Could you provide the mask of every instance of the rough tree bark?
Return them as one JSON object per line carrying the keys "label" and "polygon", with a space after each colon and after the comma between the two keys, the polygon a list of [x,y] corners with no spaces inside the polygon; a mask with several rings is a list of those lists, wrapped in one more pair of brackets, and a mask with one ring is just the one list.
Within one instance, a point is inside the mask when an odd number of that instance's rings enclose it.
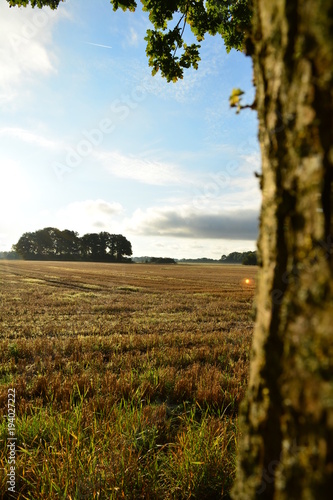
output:
{"label": "rough tree bark", "polygon": [[233,499],[327,499],[333,496],[333,258],[332,251],[333,207],[332,184],[333,174],[333,0],[255,0],[252,39],[254,70],[262,161],[262,206],[258,247],[262,262],[259,272],[257,298],[257,316],[255,328],[248,394],[241,413],[241,431],[237,478],[233,492]]}

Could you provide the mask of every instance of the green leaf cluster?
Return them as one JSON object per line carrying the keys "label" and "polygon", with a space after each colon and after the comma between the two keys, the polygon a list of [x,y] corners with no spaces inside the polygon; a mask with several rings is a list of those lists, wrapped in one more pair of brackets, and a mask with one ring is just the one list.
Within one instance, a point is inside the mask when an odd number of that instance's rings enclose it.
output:
{"label": "green leaf cluster", "polygon": [[[251,0],[206,0],[174,0],[167,2],[160,0],[142,0],[143,10],[149,12],[149,17],[154,29],[149,29],[145,38],[147,45],[146,51],[153,75],[159,71],[169,81],[175,81],[183,76],[183,69],[192,67],[197,70],[200,59],[199,50],[206,34],[214,35],[218,34],[222,36],[228,53],[233,48],[242,51],[245,34],[250,25],[251,19]],[[188,24],[198,43],[187,45],[184,41],[185,26]],[[176,54],[182,49],[181,56]],[[173,22],[174,26],[168,27]]]}
{"label": "green leaf cluster", "polygon": [[120,2],[116,1],[118,0],[114,0],[110,2],[113,4],[113,10],[115,11],[119,9],[117,8],[121,8],[124,11],[128,10],[132,12],[133,12],[136,10],[137,4],[135,1],[136,0],[127,0]]}
{"label": "green leaf cluster", "polygon": [[[176,81],[183,77],[183,69],[193,66],[196,70],[200,59],[199,52],[200,45],[194,44],[188,45],[184,43],[181,36],[180,29],[177,27],[165,33],[159,30],[147,30],[147,35],[145,38],[147,45],[146,51],[148,58],[149,64],[152,68],[152,74],[154,75],[160,70],[162,75],[169,81]],[[175,55],[178,48],[183,48],[184,50],[180,58]]]}
{"label": "green leaf cluster", "polygon": [[30,4],[32,8],[36,7],[41,8],[45,6],[49,6],[52,10],[57,9],[60,3],[66,1],[64,0],[7,0],[7,3],[8,1],[10,7],[17,6],[22,7],[20,6],[26,7]]}
{"label": "green leaf cluster", "polygon": [[[252,0],[141,0],[143,10],[149,13],[149,19],[153,27],[147,30],[147,35],[145,39],[147,43],[146,51],[153,75],[159,71],[169,81],[175,81],[182,78],[184,69],[192,67],[197,70],[200,59],[199,51],[200,45],[206,34],[215,35],[219,34],[223,39],[227,52],[234,48],[242,51],[246,31],[250,29],[252,6]],[[33,7],[39,7],[48,6],[52,9],[56,9],[63,0],[6,0],[11,7],[16,5],[25,7],[29,4]],[[135,11],[138,3],[134,0],[110,0],[114,10]],[[185,26],[189,26],[198,43],[186,44],[184,38]]]}

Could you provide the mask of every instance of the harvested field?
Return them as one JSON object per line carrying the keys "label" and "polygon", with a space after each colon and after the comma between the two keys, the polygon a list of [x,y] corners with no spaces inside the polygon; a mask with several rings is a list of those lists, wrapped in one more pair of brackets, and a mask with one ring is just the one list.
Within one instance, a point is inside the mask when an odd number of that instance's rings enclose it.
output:
{"label": "harvested field", "polygon": [[[16,484],[16,498],[43,499],[49,498],[202,499],[227,498],[234,475],[238,409],[246,386],[250,345],[253,327],[253,302],[256,268],[248,266],[204,265],[93,264],[89,263],[1,261],[1,285],[0,339],[1,345],[0,384],[0,413],[7,416],[8,388],[15,388]],[[8,431],[7,420],[1,419],[0,491],[7,491],[8,452],[7,445]]]}

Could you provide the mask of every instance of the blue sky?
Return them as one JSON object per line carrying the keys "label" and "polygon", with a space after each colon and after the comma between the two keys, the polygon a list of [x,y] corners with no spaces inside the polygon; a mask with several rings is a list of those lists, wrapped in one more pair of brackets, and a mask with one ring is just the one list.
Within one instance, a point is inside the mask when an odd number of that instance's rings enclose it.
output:
{"label": "blue sky", "polygon": [[55,13],[48,9],[10,8],[5,0],[0,0],[0,130],[1,206],[0,250],[8,250],[24,232],[51,226],[85,233],[105,231],[124,234],[132,243],[134,256],[207,257],[218,258],[229,252],[255,249],[261,196],[254,172],[260,170],[256,114],[246,109],[237,116],[227,103],[233,86],[246,90],[245,101],[251,103],[254,95],[251,60],[237,51],[226,52],[221,38],[208,36],[202,44],[200,69],[186,71],[183,80],[174,84],[168,83],[159,76],[152,77],[145,53],[145,32],[149,23],[140,6],[136,13],[113,12],[108,0],[81,1],[67,0]]}

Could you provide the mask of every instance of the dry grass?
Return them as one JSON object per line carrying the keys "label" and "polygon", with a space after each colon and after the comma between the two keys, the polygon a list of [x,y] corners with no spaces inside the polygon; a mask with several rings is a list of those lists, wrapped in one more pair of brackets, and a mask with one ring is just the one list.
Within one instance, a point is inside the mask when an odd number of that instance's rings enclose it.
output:
{"label": "dry grass", "polygon": [[[236,416],[246,383],[253,321],[252,306],[256,268],[244,266],[190,265],[169,266],[40,262],[1,262],[0,365],[0,413],[6,414],[8,386],[16,389],[16,426],[18,451],[16,464],[17,498],[41,499],[50,498],[202,499],[227,498],[234,472],[234,460],[237,435]],[[4,418],[1,430],[0,490],[6,491],[7,427]]]}

